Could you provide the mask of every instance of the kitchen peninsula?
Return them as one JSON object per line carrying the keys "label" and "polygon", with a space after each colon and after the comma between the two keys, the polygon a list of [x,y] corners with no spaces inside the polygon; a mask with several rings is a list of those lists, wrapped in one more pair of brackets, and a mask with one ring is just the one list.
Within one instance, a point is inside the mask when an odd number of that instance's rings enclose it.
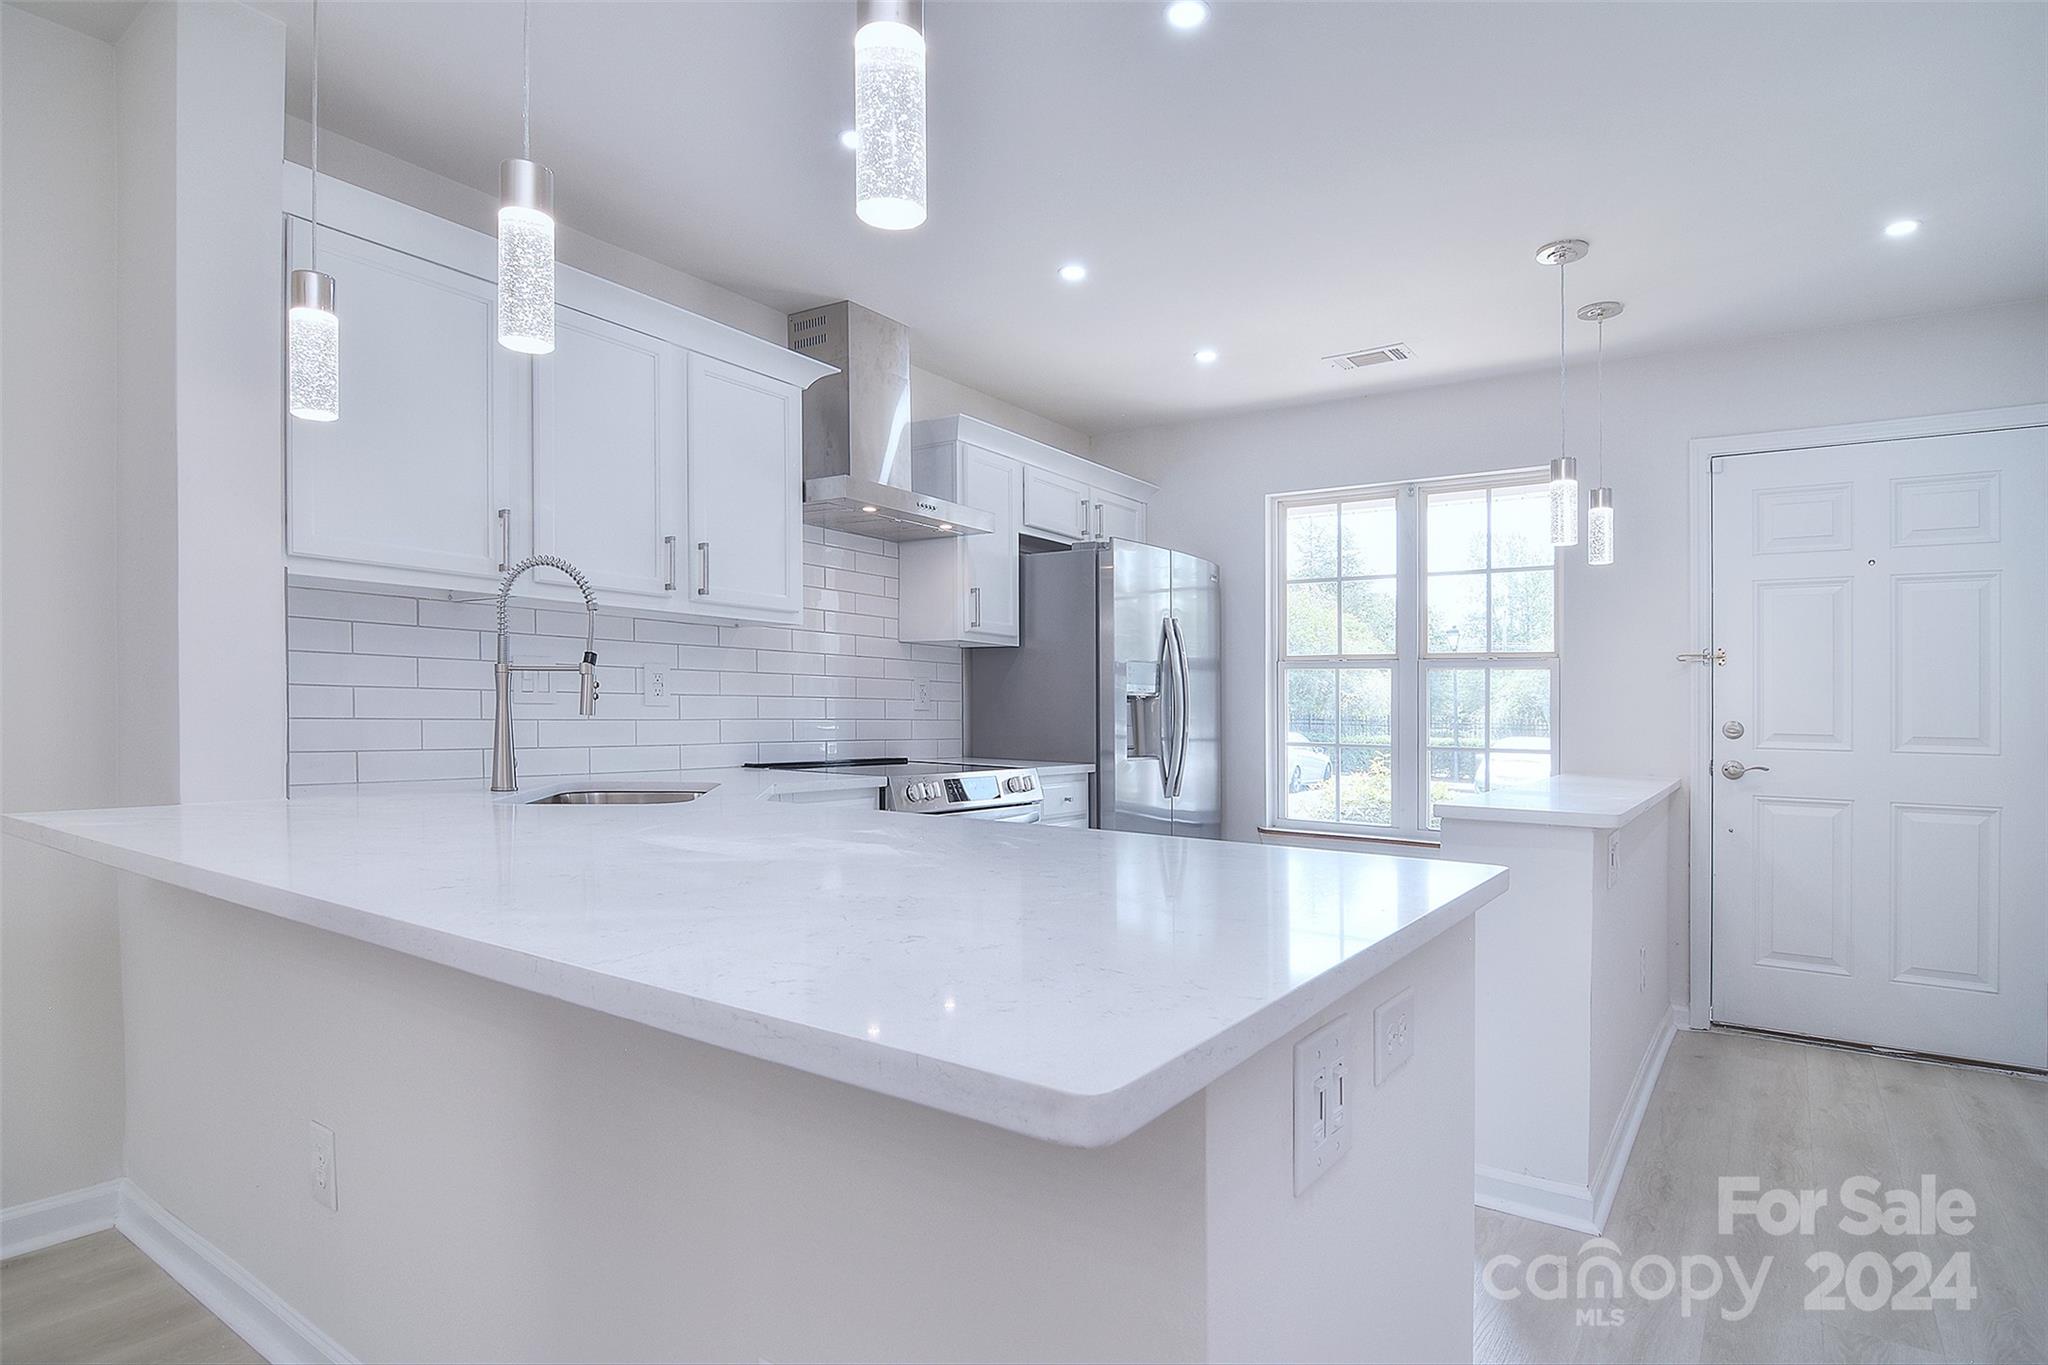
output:
{"label": "kitchen peninsula", "polygon": [[[131,1179],[359,1358],[1464,1358],[1470,1346],[1474,910],[1506,887],[1498,867],[893,815],[830,802],[875,778],[722,769],[669,778],[706,791],[685,805],[531,805],[566,781],[495,799],[476,791],[385,793],[7,817],[6,832],[135,873],[122,898]],[[1351,1150],[1296,1194],[1296,1044],[1341,1018],[1351,1042],[1343,1096]],[[307,1123],[333,1131],[339,1194],[332,1210],[306,1196]],[[1413,1058],[1375,1072],[1374,1009],[1406,996]]]}

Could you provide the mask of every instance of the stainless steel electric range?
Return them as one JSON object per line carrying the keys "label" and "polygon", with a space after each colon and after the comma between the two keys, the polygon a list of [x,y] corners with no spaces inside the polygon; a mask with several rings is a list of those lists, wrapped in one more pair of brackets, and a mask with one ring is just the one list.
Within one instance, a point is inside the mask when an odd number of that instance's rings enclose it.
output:
{"label": "stainless steel electric range", "polygon": [[882,807],[891,811],[1024,823],[1039,821],[1044,795],[1036,771],[1029,768],[971,768],[955,762],[909,760],[904,758],[862,758],[839,760],[757,763],[745,765],[754,768],[823,772],[872,774],[886,778]]}

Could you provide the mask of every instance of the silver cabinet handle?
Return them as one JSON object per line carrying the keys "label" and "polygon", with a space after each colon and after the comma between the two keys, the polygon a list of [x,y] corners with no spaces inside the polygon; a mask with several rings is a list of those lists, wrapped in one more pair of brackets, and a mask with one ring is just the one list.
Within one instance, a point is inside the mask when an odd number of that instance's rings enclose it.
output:
{"label": "silver cabinet handle", "polygon": [[1078,499],[1079,506],[1081,530],[1084,535],[1087,533],[1090,522],[1090,502],[1085,495]]}
{"label": "silver cabinet handle", "polygon": [[1104,538],[1103,537],[1104,506],[1099,500],[1094,503],[1094,527],[1097,540]]}
{"label": "silver cabinet handle", "polygon": [[1750,772],[1767,772],[1772,770],[1766,765],[1745,765],[1742,761],[1730,759],[1721,765],[1721,775],[1728,780],[1738,780]]}
{"label": "silver cabinet handle", "polygon": [[501,557],[498,567],[500,573],[508,572],[510,568],[511,552],[510,540],[511,532],[510,522],[511,516],[511,508],[499,508],[495,514],[499,523],[501,546]]}
{"label": "silver cabinet handle", "polygon": [[708,595],[710,588],[710,542],[697,542],[696,548],[700,558],[700,573],[696,593],[701,596]]}
{"label": "silver cabinet handle", "polygon": [[969,592],[970,617],[969,622],[969,628],[977,629],[981,627],[981,589],[977,587],[970,587]]}
{"label": "silver cabinet handle", "polygon": [[670,535],[663,538],[666,553],[667,569],[667,577],[663,587],[665,592],[674,592],[677,587],[677,537]]}

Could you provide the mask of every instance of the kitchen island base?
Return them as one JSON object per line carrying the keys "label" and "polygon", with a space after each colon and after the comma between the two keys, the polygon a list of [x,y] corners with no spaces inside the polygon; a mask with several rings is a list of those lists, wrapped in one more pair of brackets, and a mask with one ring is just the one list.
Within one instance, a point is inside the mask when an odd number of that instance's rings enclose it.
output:
{"label": "kitchen island base", "polygon": [[[1099,1149],[1060,1146],[745,1056],[132,875],[121,895],[130,1179],[360,1359],[1469,1359],[1471,1337],[1474,922],[1467,916],[1127,1139]],[[1292,1043],[1344,1013],[1360,1037],[1350,1153],[1297,1199],[1291,1169]],[[1378,1088],[1371,1085],[1372,1008],[1404,990],[1415,991],[1415,1057]],[[334,1131],[336,1209],[316,1203],[308,1176],[308,1123]]]}

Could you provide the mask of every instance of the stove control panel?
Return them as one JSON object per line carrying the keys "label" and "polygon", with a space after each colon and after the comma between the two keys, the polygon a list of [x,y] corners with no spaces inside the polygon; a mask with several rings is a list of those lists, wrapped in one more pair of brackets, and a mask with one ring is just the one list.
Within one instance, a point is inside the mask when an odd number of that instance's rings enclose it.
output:
{"label": "stove control panel", "polygon": [[938,814],[1033,805],[1042,802],[1042,794],[1035,774],[1029,770],[991,770],[964,770],[928,778],[906,778],[891,781],[884,798],[887,809]]}

